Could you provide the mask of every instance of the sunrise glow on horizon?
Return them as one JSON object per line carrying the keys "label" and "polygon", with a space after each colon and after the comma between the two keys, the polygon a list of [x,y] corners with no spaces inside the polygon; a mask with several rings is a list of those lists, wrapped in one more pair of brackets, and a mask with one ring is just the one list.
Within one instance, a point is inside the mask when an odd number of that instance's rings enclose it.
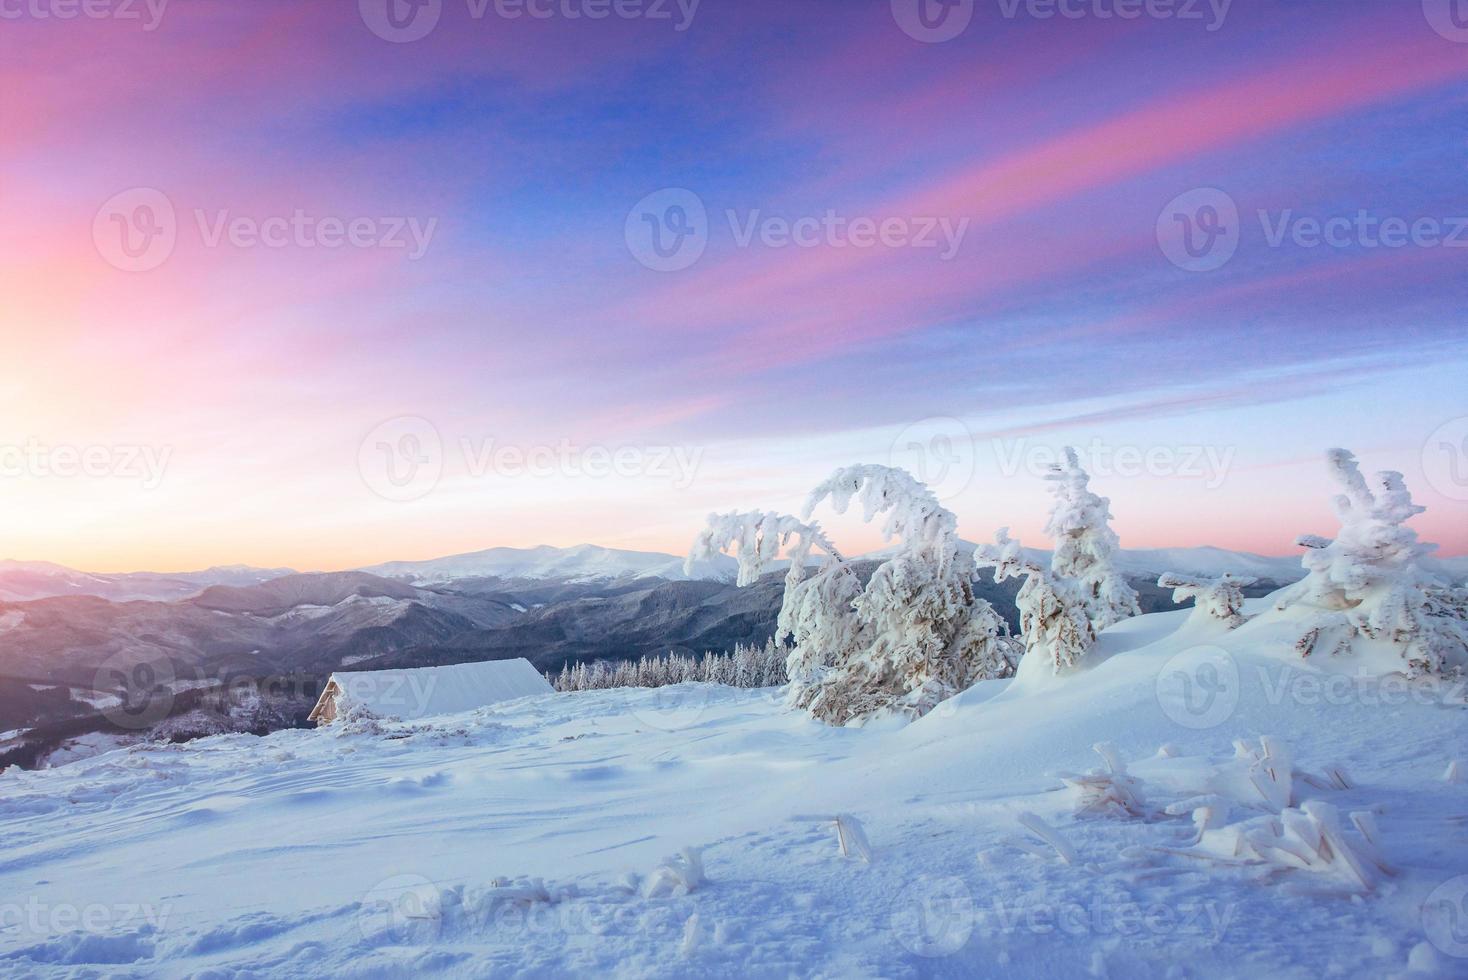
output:
{"label": "sunrise glow on horizon", "polygon": [[[177,2],[138,6],[142,20],[24,15],[0,20],[0,203],[0,558],[51,561],[93,571],[180,570],[232,563],[325,570],[507,546],[591,544],[683,553],[711,510],[799,507],[807,490],[840,464],[897,463],[933,482],[970,541],[1008,525],[1027,544],[1044,545],[1045,464],[1061,446],[1078,446],[1126,548],[1213,545],[1282,556],[1300,533],[1333,533],[1325,449],[1343,445],[1369,470],[1400,470],[1425,512],[1412,525],[1446,555],[1468,554],[1468,341],[1463,282],[1468,206],[1463,190],[1468,44],[1411,4],[1201,3],[1202,19],[1033,18],[980,2],[962,33],[939,41],[903,24],[889,3],[665,3],[669,17],[511,17],[444,0],[426,34],[369,17],[367,4]],[[861,549],[881,546],[874,530],[822,513]]]}

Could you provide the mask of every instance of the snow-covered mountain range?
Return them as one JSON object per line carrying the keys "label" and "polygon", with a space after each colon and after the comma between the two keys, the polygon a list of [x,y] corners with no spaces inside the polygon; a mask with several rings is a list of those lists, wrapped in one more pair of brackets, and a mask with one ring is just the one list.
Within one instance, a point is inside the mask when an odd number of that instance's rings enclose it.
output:
{"label": "snow-covered mountain range", "polygon": [[[479,577],[582,582],[650,578],[728,582],[734,580],[738,564],[726,555],[696,562],[691,575],[684,572],[684,559],[672,554],[614,549],[586,544],[565,548],[546,546],[523,549],[503,547],[421,561],[394,561],[360,569],[387,578],[401,578],[421,586]],[[1125,574],[1146,577],[1172,572],[1215,578],[1227,572],[1285,584],[1304,576],[1299,555],[1269,556],[1208,546],[1155,549],[1122,549],[1118,562]],[[1462,580],[1468,573],[1468,557],[1452,557],[1426,563],[1451,579]],[[1026,549],[1033,557],[1048,562],[1048,550]],[[880,558],[885,552],[880,550],[867,557]]]}
{"label": "snow-covered mountain range", "polygon": [[692,576],[684,572],[684,558],[665,553],[615,549],[588,544],[564,548],[541,546],[523,549],[503,547],[420,561],[395,561],[367,567],[363,571],[389,578],[405,578],[419,585],[482,577],[586,581],[657,577],[673,581],[696,580],[728,581],[734,578],[737,566],[733,559],[723,555],[713,561],[695,563]]}
{"label": "snow-covered mountain range", "polygon": [[[737,563],[727,556],[696,562],[691,575],[685,572],[683,557],[667,553],[617,549],[584,544],[570,547],[495,548],[425,560],[385,562],[356,570],[421,586],[484,578],[579,583],[657,578],[673,581],[734,581]],[[148,600],[168,601],[192,597],[214,586],[247,587],[295,573],[287,568],[268,569],[237,565],[180,573],[89,573],[46,562],[0,561],[0,601],[25,601],[60,596],[91,595],[115,601]],[[1303,576],[1298,555],[1268,556],[1207,546],[1158,549],[1122,549],[1119,564],[1128,575],[1153,576],[1168,572],[1214,577],[1229,572],[1284,584]],[[1468,556],[1430,560],[1425,564],[1456,582],[1468,577]],[[1048,551],[1026,549],[1034,557],[1048,561]]]}
{"label": "snow-covered mountain range", "polygon": [[197,571],[173,573],[140,572],[128,573],[94,573],[79,571],[52,562],[0,560],[0,601],[26,601],[60,596],[87,595],[117,601],[182,599],[195,595],[212,586],[249,586],[290,574],[293,570],[286,568],[257,568],[241,565],[219,566]]}

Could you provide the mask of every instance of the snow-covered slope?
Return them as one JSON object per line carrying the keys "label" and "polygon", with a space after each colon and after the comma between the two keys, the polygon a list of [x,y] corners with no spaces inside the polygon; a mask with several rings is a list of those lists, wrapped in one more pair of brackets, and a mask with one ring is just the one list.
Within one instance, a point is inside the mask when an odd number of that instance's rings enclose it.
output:
{"label": "snow-covered slope", "polygon": [[[1209,546],[1197,547],[1158,549],[1123,549],[1120,553],[1120,565],[1124,572],[1147,575],[1173,572],[1217,578],[1227,572],[1285,583],[1301,579],[1304,573],[1299,554],[1284,556],[1265,556],[1247,552],[1232,551]],[[1459,583],[1468,575],[1468,556],[1446,558],[1427,558],[1424,563],[1430,570]]]}
{"label": "snow-covered slope", "polygon": [[[1464,710],[1427,689],[1353,681],[1337,688],[1283,651],[1218,640],[1181,612],[1135,618],[1105,632],[1095,667],[1043,683],[985,682],[909,725],[832,730],[783,709],[774,693],[698,686],[542,696],[454,717],[123,750],[54,770],[0,775],[0,896],[24,915],[0,933],[0,972],[18,976],[412,976],[1297,977],[1462,976],[1468,946],[1445,918],[1468,893],[1468,785],[1440,779],[1450,760],[1465,757]],[[1128,803],[1078,812],[1088,798],[1055,774],[1095,769],[1089,785]],[[1315,835],[1320,802],[1338,811],[1341,828]],[[657,870],[682,848],[699,848],[706,882],[681,858]],[[1095,743],[1108,743],[1126,771],[1107,773]],[[833,816],[845,813],[849,856],[840,855]],[[1259,755],[1264,734],[1275,755],[1236,757],[1235,738]],[[1349,823],[1349,813],[1364,813],[1374,846]],[[1340,853],[1363,863],[1365,887]],[[1200,839],[1194,821],[1204,808],[1212,814]],[[1253,857],[1279,831],[1282,848]],[[1246,850],[1232,859],[1220,852],[1230,840]]]}
{"label": "snow-covered slope", "polygon": [[579,545],[568,549],[545,546],[523,549],[502,547],[430,560],[390,562],[362,569],[376,575],[405,578],[418,583],[436,583],[471,577],[585,580],[654,577],[680,581],[689,578],[725,581],[734,579],[735,561],[727,558],[696,564],[693,576],[685,575],[682,558],[670,554],[613,549],[592,545]]}
{"label": "snow-covered slope", "polygon": [[[1298,580],[1305,575],[1299,555],[1269,556],[1208,546],[1158,549],[1121,549],[1118,553],[1118,566],[1129,575],[1152,577],[1169,572],[1213,578],[1228,572],[1283,584]],[[1460,583],[1468,574],[1468,556],[1438,559],[1430,558],[1423,563],[1429,570]],[[1026,548],[1026,553],[1045,562],[1049,561],[1050,551]],[[970,550],[974,545],[965,543]]]}

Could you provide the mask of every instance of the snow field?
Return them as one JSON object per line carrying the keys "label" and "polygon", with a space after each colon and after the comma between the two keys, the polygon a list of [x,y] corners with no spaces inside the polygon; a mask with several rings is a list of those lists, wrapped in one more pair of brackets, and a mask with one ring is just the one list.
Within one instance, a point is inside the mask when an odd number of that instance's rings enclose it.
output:
{"label": "snow field", "polygon": [[[1452,762],[1466,757],[1462,708],[1442,691],[1383,698],[1383,682],[1354,680],[1335,697],[1305,696],[1322,688],[1329,676],[1277,655],[1243,630],[1215,633],[1185,612],[1130,619],[1104,632],[1089,670],[981,683],[915,722],[832,729],[786,709],[776,692],[696,685],[570,693],[420,723],[376,722],[339,730],[226,735],[177,746],[133,747],[44,772],[7,773],[0,782],[0,969],[8,976],[1460,976],[1468,973],[1468,785],[1444,780]],[[1233,664],[1214,678],[1210,705],[1195,666]],[[1322,837],[1309,813],[1335,812],[1334,829]],[[1322,687],[1280,682],[1281,671],[1316,677]]]}

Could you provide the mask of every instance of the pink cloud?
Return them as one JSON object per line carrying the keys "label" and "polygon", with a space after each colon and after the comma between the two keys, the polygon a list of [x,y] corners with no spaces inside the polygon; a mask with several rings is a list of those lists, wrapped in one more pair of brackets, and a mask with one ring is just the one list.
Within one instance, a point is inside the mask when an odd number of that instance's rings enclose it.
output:
{"label": "pink cloud", "polygon": [[[1427,39],[1365,43],[1359,38],[1334,50],[1258,68],[1215,86],[1129,110],[1113,119],[974,165],[875,204],[867,212],[879,216],[962,216],[984,230],[1072,196],[1214,150],[1468,76],[1468,65],[1457,50],[1428,35]],[[1060,273],[1098,257],[1073,246],[1062,253],[1030,254],[1027,267],[1004,269],[1012,250],[995,246],[972,279],[958,276],[954,267],[931,264],[899,291],[878,287],[884,262],[918,266],[903,249],[816,247],[765,255],[738,254],[695,270],[684,279],[632,302],[628,313],[647,322],[683,330],[747,321],[763,321],[757,336],[766,351],[799,350],[796,360],[814,355],[867,330],[908,331],[926,325],[922,312],[911,307],[913,295],[930,304],[963,295],[972,300],[1027,278]],[[833,304],[830,316],[791,307],[803,302]]]}

